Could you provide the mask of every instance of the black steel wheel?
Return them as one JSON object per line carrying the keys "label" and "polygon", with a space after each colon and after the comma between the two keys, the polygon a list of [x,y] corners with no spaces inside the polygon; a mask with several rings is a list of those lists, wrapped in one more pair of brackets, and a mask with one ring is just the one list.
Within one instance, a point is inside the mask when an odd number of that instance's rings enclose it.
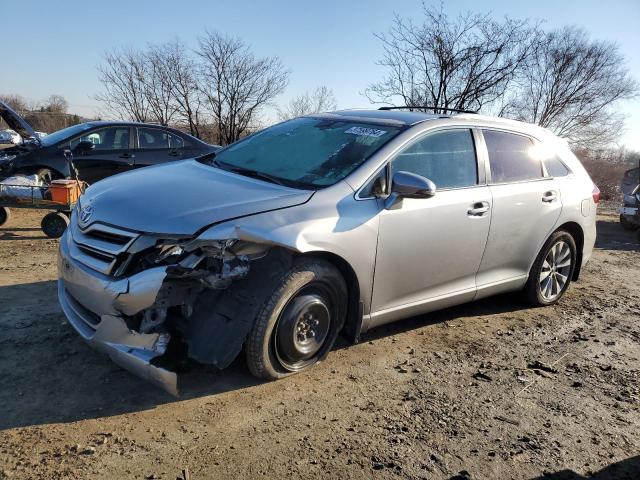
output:
{"label": "black steel wheel", "polygon": [[69,218],[61,212],[51,212],[44,216],[41,222],[41,228],[47,237],[52,238],[60,238],[64,233],[69,224]]}
{"label": "black steel wheel", "polygon": [[247,364],[252,374],[260,378],[276,379],[302,371],[323,360],[332,348],[345,320],[347,308],[347,286],[339,270],[329,262],[321,259],[299,259],[284,276],[279,284],[260,310],[245,344]]}
{"label": "black steel wheel", "polygon": [[276,333],[273,338],[275,354],[280,364],[288,371],[295,372],[304,369],[315,357],[325,344],[330,330],[332,318],[332,308],[328,299],[329,295],[318,292],[314,292],[315,288],[309,287],[294,297],[285,308],[276,324]]}
{"label": "black steel wheel", "polygon": [[5,207],[0,207],[0,226],[1,226],[5,224],[9,221],[11,217],[11,213],[9,209]]}

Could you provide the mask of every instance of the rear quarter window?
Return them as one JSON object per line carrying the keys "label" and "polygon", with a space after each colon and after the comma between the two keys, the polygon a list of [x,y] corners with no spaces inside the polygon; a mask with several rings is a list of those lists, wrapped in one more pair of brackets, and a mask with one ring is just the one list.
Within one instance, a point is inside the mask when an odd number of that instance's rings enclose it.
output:
{"label": "rear quarter window", "polygon": [[545,166],[549,175],[553,177],[562,177],[567,176],[570,172],[568,168],[564,164],[557,155],[554,155],[549,158],[546,158],[544,161]]}

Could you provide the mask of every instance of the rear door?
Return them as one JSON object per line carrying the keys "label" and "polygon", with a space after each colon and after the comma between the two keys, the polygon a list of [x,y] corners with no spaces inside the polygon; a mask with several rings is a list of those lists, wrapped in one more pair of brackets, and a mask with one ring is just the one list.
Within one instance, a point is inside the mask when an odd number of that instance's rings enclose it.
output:
{"label": "rear door", "polygon": [[532,138],[512,132],[484,129],[483,136],[489,163],[489,186],[493,200],[492,220],[487,245],[476,280],[479,289],[478,296],[483,296],[524,283],[529,270],[543,244],[552,232],[560,215],[562,207],[559,185],[555,179],[547,175]]}
{"label": "rear door", "polygon": [[184,155],[186,154],[185,143],[182,137],[162,129],[151,127],[136,127],[137,132],[135,158],[135,168],[159,164],[189,157]]}
{"label": "rear door", "polygon": [[[89,131],[70,141],[70,147],[74,154],[74,163],[81,179],[89,183],[93,183],[103,178],[133,169],[133,155],[131,149],[131,128],[127,126],[112,126]],[[89,141],[95,145],[94,149],[83,154],[75,150],[81,141]]]}

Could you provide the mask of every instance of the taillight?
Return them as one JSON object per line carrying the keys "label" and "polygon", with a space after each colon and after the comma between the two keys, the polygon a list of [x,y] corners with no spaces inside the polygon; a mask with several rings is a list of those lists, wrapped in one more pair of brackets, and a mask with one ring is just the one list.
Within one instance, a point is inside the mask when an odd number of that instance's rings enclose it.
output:
{"label": "taillight", "polygon": [[593,190],[592,193],[592,197],[595,204],[598,204],[600,201],[600,197],[601,193],[598,187],[594,184]]}

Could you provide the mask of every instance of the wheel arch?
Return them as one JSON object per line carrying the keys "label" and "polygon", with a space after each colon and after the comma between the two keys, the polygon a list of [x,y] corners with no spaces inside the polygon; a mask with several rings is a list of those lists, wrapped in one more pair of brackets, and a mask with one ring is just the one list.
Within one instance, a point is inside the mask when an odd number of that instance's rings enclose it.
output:
{"label": "wheel arch", "polygon": [[363,314],[363,303],[360,297],[360,288],[357,276],[351,265],[343,258],[335,253],[324,251],[311,251],[299,255],[300,257],[315,258],[319,258],[329,262],[337,268],[343,276],[347,284],[348,294],[348,301],[347,316],[342,331],[343,335],[351,342],[356,343],[359,341]]}
{"label": "wheel arch", "polygon": [[568,232],[574,239],[576,246],[576,265],[573,273],[572,280],[575,281],[579,279],[582,264],[584,243],[584,232],[582,228],[577,222],[569,221],[559,226],[554,232],[562,230]]}

